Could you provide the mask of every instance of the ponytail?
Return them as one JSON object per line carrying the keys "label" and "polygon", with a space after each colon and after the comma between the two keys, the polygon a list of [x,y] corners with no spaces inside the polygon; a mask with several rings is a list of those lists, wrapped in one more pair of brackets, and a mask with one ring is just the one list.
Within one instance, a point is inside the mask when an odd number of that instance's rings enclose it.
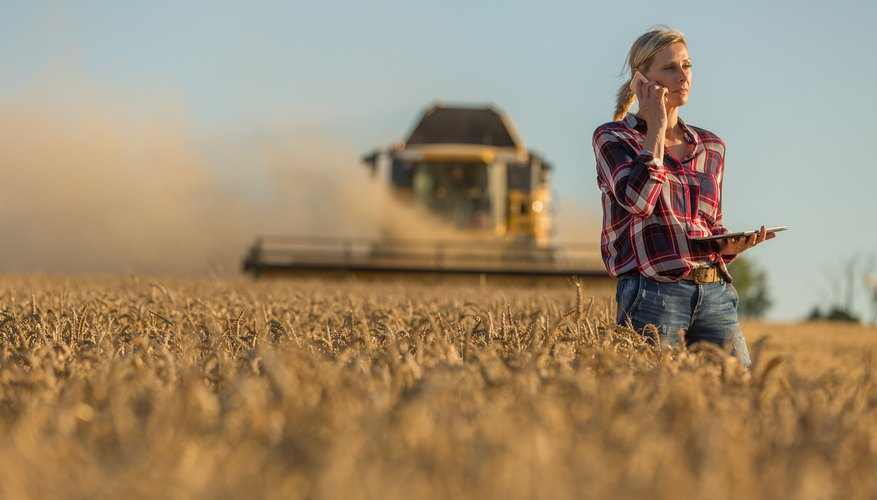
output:
{"label": "ponytail", "polygon": [[620,87],[617,94],[617,98],[614,117],[614,121],[618,121],[622,120],[635,101],[635,95],[630,86],[632,79],[629,80]]}

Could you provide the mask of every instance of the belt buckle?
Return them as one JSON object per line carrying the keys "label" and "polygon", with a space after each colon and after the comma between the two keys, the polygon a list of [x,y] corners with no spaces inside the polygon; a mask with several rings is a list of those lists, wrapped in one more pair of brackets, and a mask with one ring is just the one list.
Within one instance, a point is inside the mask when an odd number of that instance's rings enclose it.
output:
{"label": "belt buckle", "polygon": [[713,265],[708,267],[694,269],[693,276],[693,281],[699,285],[712,283],[718,281],[716,278],[718,271]]}

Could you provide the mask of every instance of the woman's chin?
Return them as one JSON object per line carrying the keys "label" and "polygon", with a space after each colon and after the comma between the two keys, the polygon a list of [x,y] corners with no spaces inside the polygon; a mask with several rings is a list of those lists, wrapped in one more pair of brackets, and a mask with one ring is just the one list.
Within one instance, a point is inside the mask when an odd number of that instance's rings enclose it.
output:
{"label": "woman's chin", "polygon": [[683,106],[687,103],[688,99],[686,94],[686,96],[673,96],[668,100],[668,104],[673,107],[679,107]]}

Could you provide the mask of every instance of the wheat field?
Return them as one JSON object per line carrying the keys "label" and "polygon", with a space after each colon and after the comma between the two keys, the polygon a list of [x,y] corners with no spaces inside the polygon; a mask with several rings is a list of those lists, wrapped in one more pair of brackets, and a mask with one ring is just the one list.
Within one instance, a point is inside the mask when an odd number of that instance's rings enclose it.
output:
{"label": "wheat field", "polygon": [[877,335],[873,328],[830,324],[781,325],[745,322],[755,366],[747,371],[721,349],[663,350],[644,343],[636,333],[613,325],[613,292],[584,285],[553,288],[427,283],[364,283],[351,281],[147,278],[2,276],[0,292],[0,498],[289,498],[293,499],[744,498],[874,498],[877,494],[877,383],[873,377]]}

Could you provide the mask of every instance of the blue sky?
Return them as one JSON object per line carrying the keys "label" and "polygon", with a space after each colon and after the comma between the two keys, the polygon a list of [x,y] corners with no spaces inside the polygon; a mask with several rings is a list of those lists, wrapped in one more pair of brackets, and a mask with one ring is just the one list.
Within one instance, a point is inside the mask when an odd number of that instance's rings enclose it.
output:
{"label": "blue sky", "polygon": [[[776,304],[769,316],[778,319],[799,319],[815,305],[830,303],[844,264],[856,254],[866,259],[877,257],[877,236],[872,229],[869,206],[877,177],[872,143],[877,131],[874,119],[877,44],[872,25],[877,13],[875,2],[470,2],[366,2],[98,1],[52,2],[3,0],[0,9],[0,102],[30,93],[34,86],[49,87],[57,99],[64,99],[65,85],[50,75],[74,75],[116,95],[169,98],[183,108],[187,126],[204,145],[216,136],[249,138],[271,133],[279,125],[319,131],[350,151],[362,152],[403,137],[423,108],[438,99],[448,102],[494,103],[512,115],[528,146],[545,154],[556,165],[555,186],[559,199],[600,211],[590,139],[594,127],[609,120],[624,58],[631,41],[653,24],[669,24],[686,32],[695,69],[691,101],[679,114],[688,122],[716,132],[727,142],[724,206],[726,226],[743,230],[761,225],[789,225],[789,232],[747,254],[767,272]],[[868,297],[858,295],[856,307],[865,315]]]}

